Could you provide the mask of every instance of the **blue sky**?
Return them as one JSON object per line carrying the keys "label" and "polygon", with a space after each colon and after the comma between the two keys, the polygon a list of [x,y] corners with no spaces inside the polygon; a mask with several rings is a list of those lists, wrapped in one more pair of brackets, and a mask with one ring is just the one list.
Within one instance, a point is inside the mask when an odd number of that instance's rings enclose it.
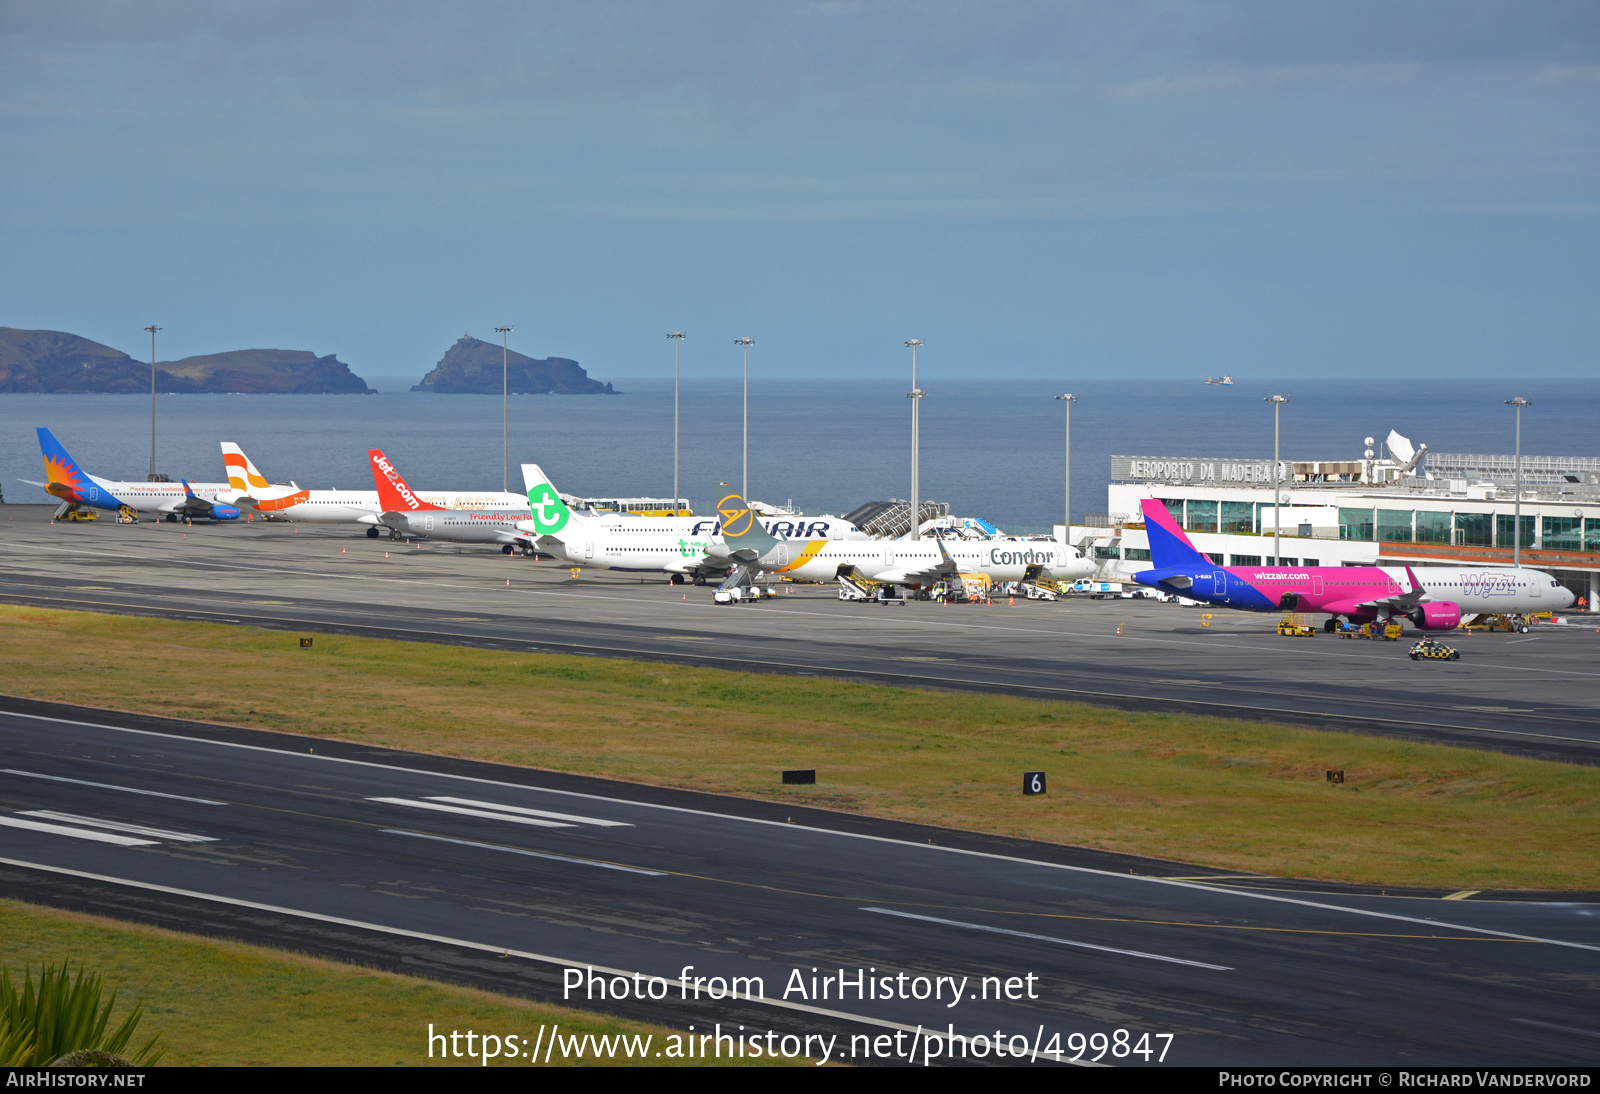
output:
{"label": "blue sky", "polygon": [[671,372],[666,330],[685,329],[684,372],[702,378],[737,376],[736,336],[753,336],[752,373],[789,378],[896,377],[906,370],[905,338],[922,337],[925,374],[943,379],[1371,376],[1447,379],[1592,375],[1599,329],[1600,7],[1592,3],[1134,3],[116,3],[9,1],[0,7],[0,110],[7,154],[0,158],[0,325],[72,330],[141,356],[144,324],[162,324],[162,358],[257,346],[335,352],[361,375],[421,376],[463,330],[487,338],[505,321],[520,352],[575,357],[601,380]]}

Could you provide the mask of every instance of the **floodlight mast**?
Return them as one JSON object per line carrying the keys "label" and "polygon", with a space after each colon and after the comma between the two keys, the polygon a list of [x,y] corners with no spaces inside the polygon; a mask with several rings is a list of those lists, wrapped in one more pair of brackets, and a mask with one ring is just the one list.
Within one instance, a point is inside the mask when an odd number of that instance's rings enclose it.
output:
{"label": "floodlight mast", "polygon": [[686,333],[681,330],[667,333],[666,338],[673,340],[674,350],[674,497],[674,515],[679,515],[680,506],[679,483],[679,350]]}
{"label": "floodlight mast", "polygon": [[920,426],[919,413],[920,399],[926,394],[917,386],[917,349],[924,344],[921,339],[911,339],[903,343],[912,350],[912,391],[906,396],[912,400],[912,453],[909,539],[920,539],[919,471],[920,449]]}
{"label": "floodlight mast", "polygon": [[749,347],[754,344],[754,339],[747,337],[736,338],[734,343],[743,347],[743,419],[742,496],[748,505],[749,500],[748,481],[748,355]]}
{"label": "floodlight mast", "polygon": [[1071,511],[1070,500],[1070,416],[1071,406],[1078,398],[1075,394],[1067,393],[1054,397],[1059,401],[1063,401],[1065,405],[1065,494],[1064,498],[1065,512],[1065,541],[1070,546]]}
{"label": "floodlight mast", "polygon": [[507,341],[508,333],[516,329],[510,325],[502,325],[494,328],[496,332],[502,333],[503,341],[503,493],[509,493],[508,428],[508,345]]}
{"label": "floodlight mast", "polygon": [[1280,395],[1274,395],[1263,400],[1274,404],[1274,468],[1273,472],[1274,494],[1274,514],[1275,532],[1273,565],[1282,566],[1281,545],[1281,517],[1280,504],[1281,498],[1279,448],[1280,433],[1279,428],[1279,415],[1282,405],[1290,401],[1288,397]]}
{"label": "floodlight mast", "polygon": [[1520,568],[1520,541],[1521,537],[1520,506],[1522,491],[1522,474],[1520,436],[1521,432],[1520,423],[1523,408],[1532,405],[1530,401],[1519,396],[1504,402],[1516,409],[1515,490],[1513,539],[1514,557],[1514,568]]}
{"label": "floodlight mast", "polygon": [[149,481],[155,481],[156,471],[156,426],[155,422],[156,366],[155,336],[162,328],[153,324],[144,328],[151,336],[151,454],[149,476]]}

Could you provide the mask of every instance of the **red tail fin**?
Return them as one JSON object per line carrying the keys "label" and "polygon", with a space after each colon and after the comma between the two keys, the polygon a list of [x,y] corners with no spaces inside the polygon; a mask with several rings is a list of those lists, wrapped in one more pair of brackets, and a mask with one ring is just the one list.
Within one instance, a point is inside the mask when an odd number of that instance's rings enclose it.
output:
{"label": "red tail fin", "polygon": [[405,482],[397,470],[381,451],[375,449],[369,451],[379,502],[384,511],[405,512],[440,510],[444,508],[427,502],[417,497]]}

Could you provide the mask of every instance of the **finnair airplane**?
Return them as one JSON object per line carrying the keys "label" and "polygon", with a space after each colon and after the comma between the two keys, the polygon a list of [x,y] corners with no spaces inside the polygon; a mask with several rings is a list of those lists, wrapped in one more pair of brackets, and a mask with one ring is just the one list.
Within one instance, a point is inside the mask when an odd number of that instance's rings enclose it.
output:
{"label": "finnair airplane", "polygon": [[852,571],[867,579],[891,585],[927,585],[944,578],[980,574],[992,581],[1019,581],[1037,578],[1068,580],[1091,575],[1097,567],[1075,548],[1055,542],[1008,538],[971,541],[943,541],[935,539],[846,541],[781,539],[771,535],[754,517],[741,496],[732,493],[718,502],[724,544],[711,546],[708,554],[761,571],[783,574],[796,579],[827,582]]}
{"label": "finnair airplane", "polygon": [[538,549],[574,565],[625,571],[666,573],[673,585],[692,579],[695,584],[704,584],[708,576],[722,577],[731,567],[726,558],[712,558],[709,552],[715,541],[713,536],[686,531],[651,531],[658,525],[690,518],[654,518],[602,520],[572,511],[537,465],[524,465],[525,478],[533,482],[528,494],[529,516],[517,525],[522,532],[535,538]]}
{"label": "finnair airplane", "polygon": [[1210,604],[1260,612],[1287,611],[1330,614],[1324,629],[1334,631],[1341,617],[1357,623],[1405,619],[1421,630],[1453,630],[1465,614],[1521,613],[1564,609],[1574,603],[1575,596],[1546,573],[1528,568],[1411,566],[1224,567],[1215,564],[1193,546],[1161,500],[1147,499],[1141,503],[1154,568],[1133,575],[1138,583]]}
{"label": "finnair airplane", "polygon": [[47,476],[46,483],[27,482],[42,488],[63,503],[55,515],[59,516],[72,509],[89,508],[116,510],[150,511],[173,521],[185,519],[238,520],[241,509],[218,498],[228,493],[228,485],[213,483],[112,481],[85,473],[48,429],[38,426],[37,431]]}
{"label": "finnair airplane", "polygon": [[[244,508],[276,518],[305,523],[353,523],[366,526],[368,537],[379,537],[384,509],[376,490],[302,490],[294,483],[274,484],[265,478],[237,443],[221,442],[231,493],[224,498]],[[507,506],[525,512],[522,496],[497,492],[419,491],[413,495],[442,509],[477,509]]]}
{"label": "finnair airplane", "polygon": [[[608,511],[590,512],[572,511],[587,520],[603,523],[622,533],[667,534],[702,540],[713,538],[720,533],[720,518],[713,516],[676,517],[672,516],[649,516]],[[841,517],[825,514],[817,517],[769,517],[761,522],[773,536],[809,539],[861,540],[871,537]],[[525,486],[530,493],[540,486],[555,487],[537,464],[521,464]]]}

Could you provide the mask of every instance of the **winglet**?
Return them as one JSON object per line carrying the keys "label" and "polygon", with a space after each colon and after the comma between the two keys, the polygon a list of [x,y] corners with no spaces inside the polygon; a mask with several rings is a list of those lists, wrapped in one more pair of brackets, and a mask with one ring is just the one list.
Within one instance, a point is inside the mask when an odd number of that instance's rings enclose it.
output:
{"label": "winglet", "polygon": [[386,512],[440,511],[445,508],[419,499],[400,475],[398,471],[379,449],[371,449],[368,454],[373,468],[374,481],[379,498],[380,507]]}
{"label": "winglet", "polygon": [[1209,569],[1214,563],[1196,549],[1173,518],[1165,503],[1158,499],[1143,499],[1141,506],[1145,519],[1147,540],[1155,570],[1178,569],[1193,566]]}

